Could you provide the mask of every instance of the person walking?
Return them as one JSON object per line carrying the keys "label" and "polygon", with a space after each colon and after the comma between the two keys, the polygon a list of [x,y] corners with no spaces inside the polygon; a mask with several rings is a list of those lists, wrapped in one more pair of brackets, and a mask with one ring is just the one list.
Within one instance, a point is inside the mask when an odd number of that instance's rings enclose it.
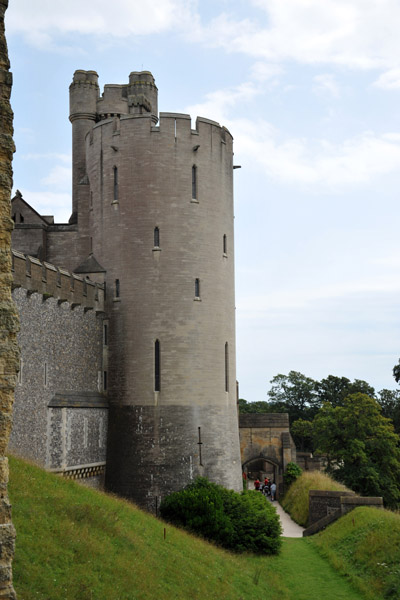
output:
{"label": "person walking", "polygon": [[273,501],[275,500],[276,492],[276,486],[275,482],[273,482],[270,487],[271,499],[271,501]]}

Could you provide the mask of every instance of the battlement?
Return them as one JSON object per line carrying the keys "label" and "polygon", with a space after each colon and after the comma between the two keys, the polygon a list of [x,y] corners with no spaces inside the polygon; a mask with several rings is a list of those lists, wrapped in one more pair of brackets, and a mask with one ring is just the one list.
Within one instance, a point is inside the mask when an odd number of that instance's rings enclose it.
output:
{"label": "battlement", "polygon": [[[195,129],[192,128],[191,115],[182,113],[160,112],[159,123],[155,126],[153,117],[150,113],[136,114],[111,114],[103,115],[100,121],[93,126],[93,130],[112,124],[114,134],[119,134],[123,123],[127,123],[134,120],[144,123],[148,122],[149,132],[157,134],[168,135],[175,139],[175,141],[191,136],[202,136],[210,140],[211,136],[219,136],[221,144],[232,144],[234,138],[225,126],[221,126],[218,122],[202,117],[196,117]],[[193,144],[198,144],[199,140],[193,140]],[[91,135],[90,132],[86,135]]]}
{"label": "battlement", "polygon": [[175,137],[178,137],[178,133],[186,133],[189,128],[192,135],[199,135],[210,128],[218,130],[221,136],[221,142],[226,144],[226,136],[228,135],[232,141],[233,137],[227,128],[221,125],[216,121],[199,116],[197,116],[195,124],[195,129],[191,129],[191,116],[188,114],[165,112],[160,112],[160,121],[158,127],[153,127],[151,131],[161,131],[164,129],[171,129],[172,123],[174,127]]}
{"label": "battlement", "polygon": [[72,86],[76,84],[81,85],[86,84],[93,85],[98,87],[98,75],[96,71],[91,70],[87,71],[81,70],[76,70],[73,77],[73,81],[70,86]]}
{"label": "battlement", "polygon": [[81,306],[86,310],[104,311],[104,285],[83,278],[75,274],[46,262],[41,262],[37,258],[25,255],[20,252],[12,250],[13,289],[21,287],[27,290],[28,294],[38,293],[43,295],[43,301],[53,296],[59,303],[68,302],[72,309],[76,306]]}

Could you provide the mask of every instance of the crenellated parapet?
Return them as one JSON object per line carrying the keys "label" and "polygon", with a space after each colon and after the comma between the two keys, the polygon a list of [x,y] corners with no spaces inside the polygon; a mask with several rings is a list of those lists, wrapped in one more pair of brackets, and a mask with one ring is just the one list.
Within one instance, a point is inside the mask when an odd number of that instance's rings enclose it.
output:
{"label": "crenellated parapet", "polygon": [[[230,143],[232,146],[233,137],[226,127],[213,120],[202,117],[197,117],[194,130],[192,127],[192,122],[190,114],[181,113],[161,112],[159,116],[159,120],[157,125],[154,124],[150,113],[126,114],[120,114],[112,113],[110,109],[108,113],[101,115],[100,121],[93,128],[102,127],[112,122],[114,135],[120,133],[120,123],[126,121],[142,119],[152,133],[159,133],[170,136],[175,141],[182,140],[190,136],[197,136],[201,135],[210,137],[211,134],[218,136],[219,140],[222,144]],[[194,144],[199,143],[194,140]],[[93,142],[91,137],[90,143]]]}
{"label": "crenellated parapet", "polygon": [[72,307],[81,306],[86,310],[104,311],[104,285],[81,277],[75,274],[46,262],[41,262],[37,258],[25,255],[20,252],[12,250],[12,259],[13,289],[20,287],[26,289],[28,293],[38,293],[43,295],[43,300],[52,297],[56,298],[59,303],[68,302]]}

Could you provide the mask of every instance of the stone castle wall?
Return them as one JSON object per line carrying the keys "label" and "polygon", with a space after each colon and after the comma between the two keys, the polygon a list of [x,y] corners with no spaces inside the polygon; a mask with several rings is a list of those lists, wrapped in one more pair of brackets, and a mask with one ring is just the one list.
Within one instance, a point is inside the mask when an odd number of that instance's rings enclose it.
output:
{"label": "stone castle wall", "polygon": [[98,484],[104,475],[106,455],[106,438],[108,422],[108,403],[103,391],[104,368],[103,359],[103,287],[56,268],[48,263],[41,263],[36,259],[13,252],[14,286],[13,296],[20,315],[21,328],[18,339],[21,350],[20,368],[15,393],[14,424],[10,442],[10,450],[31,459],[48,469],[73,475],[76,470],[86,467],[85,478],[95,477]]}
{"label": "stone castle wall", "polygon": [[[97,74],[93,71],[76,71],[70,89],[70,117],[73,135],[73,213],[68,224],[54,224],[52,218],[39,215],[20,197],[15,199],[16,243],[35,250],[35,257],[14,254],[14,278],[22,315],[26,315],[28,338],[20,340],[34,358],[32,368],[43,375],[46,347],[53,347],[52,371],[58,365],[60,377],[54,379],[51,399],[45,389],[36,421],[38,427],[46,421],[46,466],[53,469],[73,467],[74,460],[95,460],[86,453],[73,459],[70,426],[76,433],[77,444],[90,437],[91,421],[85,416],[84,394],[77,407],[72,393],[95,391],[96,371],[107,375],[107,393],[110,404],[107,457],[107,488],[153,510],[159,499],[201,475],[235,490],[242,489],[236,390],[233,197],[233,140],[228,130],[215,122],[199,117],[193,130],[189,114],[161,113],[158,124],[157,91],[151,72],[132,72],[126,85],[106,85],[100,98]],[[98,347],[96,323],[102,319],[94,314],[103,309],[107,318],[107,354]],[[87,365],[88,377],[83,382],[79,371],[73,388],[68,387],[76,367],[70,354]],[[92,284],[69,272],[73,269],[105,282],[104,286]],[[63,366],[63,345],[55,342],[64,338],[68,356]],[[87,425],[69,415],[75,409]],[[24,402],[26,412],[31,414],[27,390]],[[39,260],[40,252],[58,268]],[[44,229],[43,240],[38,236],[37,227]],[[80,341],[78,329],[88,336]],[[41,375],[36,385],[44,388]],[[93,410],[104,410],[98,405]]]}
{"label": "stone castle wall", "polygon": [[268,476],[274,480],[277,485],[277,497],[284,493],[283,474],[289,462],[296,462],[296,449],[289,431],[289,418],[287,413],[251,413],[239,415],[240,448],[243,471],[251,478]]}

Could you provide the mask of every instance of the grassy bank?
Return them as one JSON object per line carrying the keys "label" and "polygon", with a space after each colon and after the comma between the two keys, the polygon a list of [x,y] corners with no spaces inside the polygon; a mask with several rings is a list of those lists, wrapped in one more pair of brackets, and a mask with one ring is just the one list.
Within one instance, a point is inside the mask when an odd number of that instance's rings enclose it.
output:
{"label": "grassy bank", "polygon": [[304,527],[308,526],[309,502],[309,490],[349,491],[345,486],[335,481],[323,473],[316,471],[302,472],[300,477],[291,485],[281,502],[282,506],[295,522]]}
{"label": "grassy bank", "polygon": [[10,495],[13,506],[13,520],[17,530],[17,541],[14,569],[15,587],[19,598],[26,600],[133,600],[152,599],[173,600],[202,599],[251,600],[264,596],[271,600],[307,600],[320,597],[323,591],[324,600],[361,600],[365,597],[354,589],[344,577],[339,576],[335,570],[321,554],[321,548],[305,539],[284,539],[282,554],[276,557],[231,554],[160,521],[119,499],[88,489],[45,472],[20,460],[11,459]]}
{"label": "grassy bank", "polygon": [[366,507],[359,507],[335,522],[324,531],[308,539],[320,552],[324,557],[328,558],[333,567],[347,577],[370,599],[389,599],[398,600],[400,596],[400,515],[389,511]]}

